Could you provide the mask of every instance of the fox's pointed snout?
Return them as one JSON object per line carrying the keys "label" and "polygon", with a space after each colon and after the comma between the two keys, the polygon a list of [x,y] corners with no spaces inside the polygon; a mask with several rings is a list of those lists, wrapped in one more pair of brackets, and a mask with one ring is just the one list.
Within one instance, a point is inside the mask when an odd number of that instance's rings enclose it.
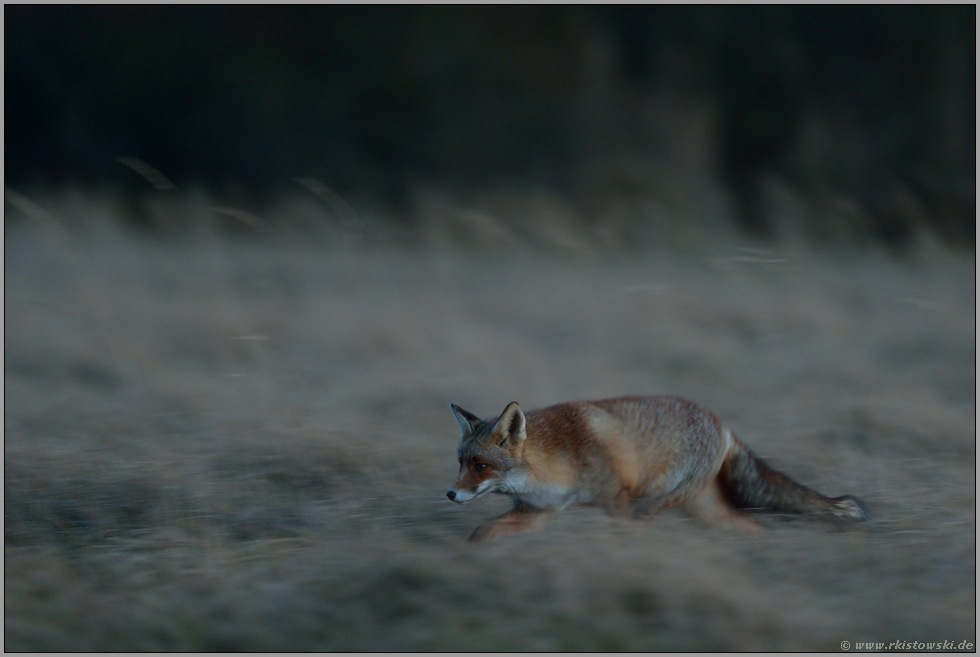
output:
{"label": "fox's pointed snout", "polygon": [[462,490],[451,489],[446,494],[448,499],[458,504],[463,504],[470,501],[476,496],[473,492]]}

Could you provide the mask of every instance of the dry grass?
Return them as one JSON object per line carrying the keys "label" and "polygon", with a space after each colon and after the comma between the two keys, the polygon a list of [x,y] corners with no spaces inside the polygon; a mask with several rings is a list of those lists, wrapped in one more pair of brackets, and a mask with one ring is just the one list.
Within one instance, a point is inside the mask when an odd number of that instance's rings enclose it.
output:
{"label": "dry grass", "polygon": [[[721,241],[680,254],[650,247],[623,253],[587,249],[587,235],[563,253],[503,241],[494,249],[370,245],[330,249],[286,239],[264,243],[212,240],[152,243],[106,231],[56,238],[30,224],[7,227],[5,251],[5,641],[6,650],[836,650],[843,640],[975,642],[975,284],[973,259],[925,246],[901,262],[876,253],[840,255],[742,250]],[[876,521],[867,529],[842,531],[801,521],[766,520],[767,532],[752,537],[701,526],[671,512],[648,524],[619,520],[590,509],[570,509],[540,531],[477,547],[464,542],[474,525],[508,507],[497,497],[459,508],[443,496],[456,474],[457,431],[448,403],[490,416],[514,399],[530,408],[570,399],[660,392],[685,395],[717,411],[758,452],[795,477],[829,494],[853,493],[866,501]]]}

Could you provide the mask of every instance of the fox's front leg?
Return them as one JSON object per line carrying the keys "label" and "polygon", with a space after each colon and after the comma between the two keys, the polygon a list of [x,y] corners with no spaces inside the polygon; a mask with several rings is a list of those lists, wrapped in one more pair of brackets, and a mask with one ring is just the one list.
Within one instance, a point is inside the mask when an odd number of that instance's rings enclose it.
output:
{"label": "fox's front leg", "polygon": [[538,526],[551,515],[554,511],[534,508],[518,502],[512,510],[495,519],[487,522],[477,528],[470,537],[468,541],[477,542],[494,539],[528,530]]}

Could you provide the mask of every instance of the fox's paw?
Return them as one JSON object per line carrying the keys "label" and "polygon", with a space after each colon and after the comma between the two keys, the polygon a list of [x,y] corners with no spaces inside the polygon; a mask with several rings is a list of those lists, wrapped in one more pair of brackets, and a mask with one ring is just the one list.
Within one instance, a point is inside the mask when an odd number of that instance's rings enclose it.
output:
{"label": "fox's paw", "polygon": [[509,521],[503,521],[497,520],[485,523],[476,528],[470,536],[468,540],[475,543],[493,540],[521,532],[531,527],[531,524]]}
{"label": "fox's paw", "polygon": [[486,523],[476,528],[469,537],[467,541],[475,543],[494,539],[503,534],[497,530],[495,530],[493,523]]}
{"label": "fox's paw", "polygon": [[544,520],[551,516],[552,510],[535,509],[519,505],[509,512],[478,527],[469,538],[469,542],[478,542],[500,538],[538,527]]}
{"label": "fox's paw", "polygon": [[868,512],[860,501],[852,496],[846,495],[833,499],[834,505],[832,512],[835,519],[846,522],[870,522],[871,518]]}

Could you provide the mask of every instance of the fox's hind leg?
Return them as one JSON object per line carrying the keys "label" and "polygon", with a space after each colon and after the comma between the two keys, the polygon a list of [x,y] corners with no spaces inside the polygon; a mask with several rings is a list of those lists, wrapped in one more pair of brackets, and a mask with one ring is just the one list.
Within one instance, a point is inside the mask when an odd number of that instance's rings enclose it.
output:
{"label": "fox's hind leg", "polygon": [[706,523],[746,531],[757,531],[762,528],[756,521],[730,504],[723,494],[718,479],[713,479],[709,484],[696,494],[679,505],[679,508],[691,517]]}
{"label": "fox's hind leg", "polygon": [[477,528],[470,537],[469,541],[476,542],[495,539],[525,531],[538,526],[554,513],[553,511],[538,509],[517,503],[513,509],[499,517],[485,523]]}

